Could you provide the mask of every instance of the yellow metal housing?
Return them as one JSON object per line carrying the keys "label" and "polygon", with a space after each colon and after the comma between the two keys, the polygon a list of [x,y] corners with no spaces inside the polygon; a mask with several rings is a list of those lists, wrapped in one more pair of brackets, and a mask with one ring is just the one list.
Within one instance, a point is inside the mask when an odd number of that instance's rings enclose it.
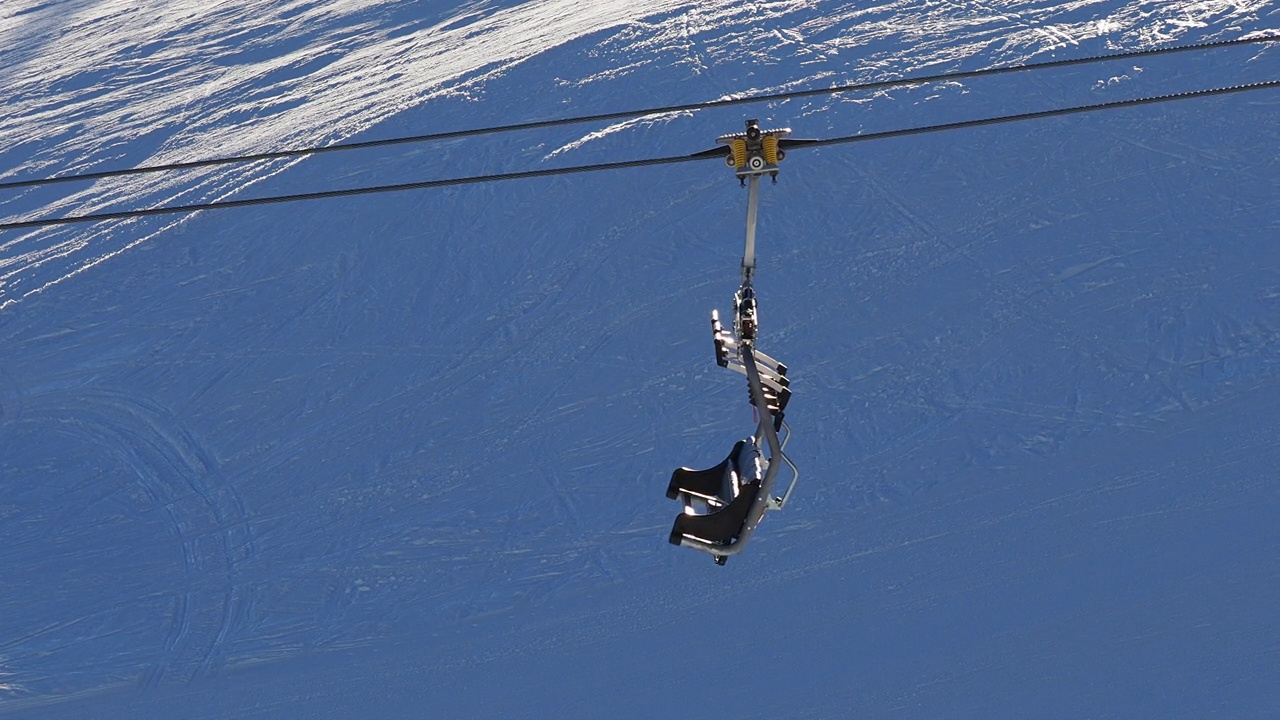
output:
{"label": "yellow metal housing", "polygon": [[732,154],[732,164],[737,169],[741,169],[746,166],[747,158],[747,148],[745,139],[735,139],[730,142],[730,147]]}
{"label": "yellow metal housing", "polygon": [[768,134],[763,137],[763,151],[765,162],[770,165],[776,165],[778,162],[778,138],[772,134]]}

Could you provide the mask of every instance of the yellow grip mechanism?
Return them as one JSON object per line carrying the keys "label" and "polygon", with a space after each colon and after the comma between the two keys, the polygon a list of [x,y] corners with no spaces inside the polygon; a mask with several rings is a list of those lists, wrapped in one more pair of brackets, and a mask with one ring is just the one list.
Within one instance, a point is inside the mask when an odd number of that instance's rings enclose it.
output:
{"label": "yellow grip mechanism", "polygon": [[730,144],[730,148],[732,155],[731,164],[736,169],[741,169],[746,166],[747,156],[747,148],[745,139],[733,139]]}
{"label": "yellow grip mechanism", "polygon": [[764,135],[762,140],[763,144],[763,151],[765,162],[770,165],[775,165],[779,162],[778,153],[778,138],[772,134]]}

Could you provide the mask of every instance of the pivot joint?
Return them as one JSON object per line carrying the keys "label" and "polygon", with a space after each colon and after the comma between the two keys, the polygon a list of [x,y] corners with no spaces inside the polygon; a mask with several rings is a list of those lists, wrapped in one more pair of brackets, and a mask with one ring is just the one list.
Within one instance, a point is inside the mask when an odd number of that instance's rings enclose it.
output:
{"label": "pivot joint", "polygon": [[746,120],[745,132],[718,137],[716,143],[728,146],[729,152],[726,156],[726,164],[733,168],[737,177],[745,183],[746,178],[768,175],[776,181],[779,163],[785,158],[785,152],[779,147],[779,141],[789,136],[791,132],[788,128],[769,130],[761,130],[757,119]]}

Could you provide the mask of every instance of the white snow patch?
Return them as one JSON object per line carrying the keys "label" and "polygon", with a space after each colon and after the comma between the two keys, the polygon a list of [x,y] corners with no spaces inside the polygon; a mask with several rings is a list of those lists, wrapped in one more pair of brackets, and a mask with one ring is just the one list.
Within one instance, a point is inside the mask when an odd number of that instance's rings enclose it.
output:
{"label": "white snow patch", "polygon": [[543,159],[548,160],[566,152],[573,151],[593,141],[598,140],[625,129],[636,127],[649,127],[679,117],[690,117],[692,113],[685,111],[662,113],[619,122],[597,131],[591,132],[579,139],[566,144],[545,155]]}
{"label": "white snow patch", "polygon": [[[374,126],[391,114],[459,90],[581,36],[624,25],[682,6],[677,0],[662,0],[641,4],[613,0],[583,4],[574,0],[545,0],[523,3],[479,18],[469,9],[432,26],[380,21],[400,6],[390,0],[352,0],[320,4],[256,1],[194,5],[177,0],[85,1],[53,11],[29,1],[0,23],[4,114],[0,115],[0,147],[17,147],[33,138],[66,138],[43,143],[35,155],[2,175],[12,178],[89,171],[119,160],[109,149],[134,144],[146,134],[158,139],[149,157],[131,159],[137,165],[153,165],[342,141]],[[117,221],[85,226],[39,229],[5,243],[0,260],[6,285],[0,308],[49,287],[143,242],[107,242],[111,234],[128,226]],[[15,220],[120,208],[201,202],[234,195],[265,174],[263,165],[100,181],[45,205],[16,214]],[[266,172],[280,172],[292,163],[265,165]]]}

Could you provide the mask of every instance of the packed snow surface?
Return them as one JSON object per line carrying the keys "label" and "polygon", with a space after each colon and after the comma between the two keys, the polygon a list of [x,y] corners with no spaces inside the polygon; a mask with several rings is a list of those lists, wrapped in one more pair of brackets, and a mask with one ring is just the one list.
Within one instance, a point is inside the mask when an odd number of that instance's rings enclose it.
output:
{"label": "packed snow surface", "polygon": [[[719,161],[0,233],[0,716],[20,718],[680,717],[1271,718],[1280,704],[1280,391],[1280,91],[1260,91],[790,153],[776,185],[763,186],[758,255],[763,350],[791,366],[791,453],[805,475],[788,509],[767,516],[746,552],[723,567],[665,541],[678,506],[662,496],[673,467],[709,467],[753,427],[741,378],[714,366],[707,316],[737,289],[745,194]],[[584,115],[1280,32],[1280,10],[1261,0],[1014,2],[517,2],[5,0],[0,12],[0,182]],[[974,79],[0,192],[4,221],[696,153],[752,118],[802,137],[831,137],[1280,79],[1280,49],[1275,43]]]}

